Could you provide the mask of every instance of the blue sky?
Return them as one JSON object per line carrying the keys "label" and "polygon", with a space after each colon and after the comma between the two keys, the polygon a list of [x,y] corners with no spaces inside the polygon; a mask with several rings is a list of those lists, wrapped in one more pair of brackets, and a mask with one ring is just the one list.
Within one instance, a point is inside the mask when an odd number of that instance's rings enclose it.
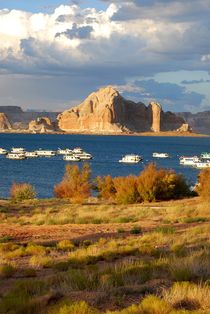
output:
{"label": "blue sky", "polygon": [[52,0],[48,1],[44,0],[0,0],[0,105],[17,105],[24,108],[43,109],[60,111],[79,103],[91,92],[103,86],[113,84],[124,96],[137,101],[142,101],[146,104],[153,100],[159,101],[165,110],[176,111],[199,111],[210,110],[210,0],[128,0],[124,1],[116,0]]}
{"label": "blue sky", "polygon": [[106,8],[107,4],[97,0],[84,0],[80,1],[68,0],[48,0],[50,1],[42,0],[0,0],[0,8],[16,9],[20,10],[24,10],[32,12],[50,12],[60,5],[64,4],[69,5],[76,3],[80,3],[81,7],[88,7],[90,6],[100,10]]}

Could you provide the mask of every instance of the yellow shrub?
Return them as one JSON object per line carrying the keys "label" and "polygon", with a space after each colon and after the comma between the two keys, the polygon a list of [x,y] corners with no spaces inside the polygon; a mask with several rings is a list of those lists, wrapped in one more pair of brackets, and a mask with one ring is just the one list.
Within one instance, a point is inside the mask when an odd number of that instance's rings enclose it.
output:
{"label": "yellow shrub", "polygon": [[90,180],[90,168],[88,164],[84,164],[81,170],[77,165],[67,165],[66,167],[66,171],[63,180],[58,184],[54,187],[54,190],[56,197],[61,198],[69,199],[74,203],[81,203],[85,200],[90,196],[91,187]]}

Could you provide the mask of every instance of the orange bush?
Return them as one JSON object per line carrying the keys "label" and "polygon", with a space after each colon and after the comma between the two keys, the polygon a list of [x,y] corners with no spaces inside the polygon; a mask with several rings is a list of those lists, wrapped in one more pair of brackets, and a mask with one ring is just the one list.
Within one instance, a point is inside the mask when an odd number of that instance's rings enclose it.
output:
{"label": "orange bush", "polygon": [[62,181],[54,187],[54,192],[56,196],[56,197],[69,199],[74,203],[81,203],[87,199],[90,195],[91,191],[90,176],[91,173],[89,164],[84,164],[82,168],[81,169],[76,165],[68,165],[66,166],[66,170]]}
{"label": "orange bush", "polygon": [[130,175],[126,177],[117,177],[113,179],[116,192],[115,197],[117,203],[125,204],[129,204],[136,203],[141,200],[140,199],[139,194],[137,188],[137,177],[132,175]]}
{"label": "orange bush", "polygon": [[97,189],[99,193],[98,197],[107,200],[113,200],[115,197],[116,192],[113,179],[111,176],[105,176],[103,177],[97,177],[96,180]]}
{"label": "orange bush", "polygon": [[196,191],[204,200],[210,200],[210,168],[205,168],[207,169],[202,170],[199,175],[198,178],[198,185]]}
{"label": "orange bush", "polygon": [[155,163],[150,163],[140,174],[138,180],[137,187],[140,197],[143,201],[147,201],[149,202],[159,200],[177,199],[178,198],[189,195],[189,188],[183,176],[175,173],[174,171],[165,169],[158,169]]}

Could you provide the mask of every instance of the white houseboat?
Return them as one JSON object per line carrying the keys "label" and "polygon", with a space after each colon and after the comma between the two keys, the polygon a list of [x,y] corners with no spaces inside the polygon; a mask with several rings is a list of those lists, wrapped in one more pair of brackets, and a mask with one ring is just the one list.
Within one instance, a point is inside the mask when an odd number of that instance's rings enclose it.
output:
{"label": "white houseboat", "polygon": [[8,153],[6,149],[0,148],[0,155],[6,155]]}
{"label": "white houseboat", "polygon": [[155,152],[151,155],[155,158],[169,158],[170,157],[168,153],[161,153]]}
{"label": "white houseboat", "polygon": [[75,156],[76,155],[64,155],[63,158],[63,160],[68,161],[75,162],[79,162],[81,159],[80,158]]}
{"label": "white houseboat", "polygon": [[56,152],[52,150],[40,150],[42,149],[36,151],[36,152],[39,158],[40,157],[52,157],[56,155]]}
{"label": "white houseboat", "polygon": [[132,154],[128,154],[124,156],[123,155],[122,159],[119,160],[120,163],[131,163],[131,164],[135,163],[139,163],[142,159],[142,157],[138,155]]}
{"label": "white houseboat", "polygon": [[195,164],[200,162],[200,160],[198,156],[184,156],[180,157],[180,164],[183,165],[191,166],[195,166]]}
{"label": "white houseboat", "polygon": [[8,153],[6,157],[6,158],[16,160],[21,160],[26,159],[26,158],[25,154],[17,153]]}

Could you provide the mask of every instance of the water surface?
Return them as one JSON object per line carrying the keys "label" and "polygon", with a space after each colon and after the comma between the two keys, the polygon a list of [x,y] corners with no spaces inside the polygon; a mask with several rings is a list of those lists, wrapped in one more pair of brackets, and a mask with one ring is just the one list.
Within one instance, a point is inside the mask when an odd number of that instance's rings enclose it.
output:
{"label": "water surface", "polygon": [[[23,147],[30,151],[35,150],[40,148],[56,150],[59,148],[73,148],[78,146],[82,148],[93,155],[94,159],[90,161],[93,176],[109,174],[113,176],[118,176],[132,174],[137,174],[143,169],[144,165],[155,160],[151,157],[153,152],[165,152],[173,156],[169,159],[155,159],[158,165],[173,169],[180,173],[183,173],[192,184],[195,183],[199,171],[196,169],[185,167],[179,165],[179,157],[183,155],[199,155],[203,152],[210,151],[210,138],[180,137],[158,137],[124,136],[107,136],[85,135],[65,135],[55,134],[51,135],[45,134],[0,134],[0,147],[5,148],[9,150],[13,147]],[[50,158],[39,158],[23,160],[8,160],[4,156],[0,156],[0,198],[8,197],[10,188],[13,182],[28,182],[35,186],[39,198],[47,198],[53,196],[53,186],[61,180],[64,173],[66,162],[62,160],[62,156],[58,156]],[[142,155],[143,159],[142,163],[132,165],[128,165],[117,162],[123,155],[129,153],[134,153]]]}

